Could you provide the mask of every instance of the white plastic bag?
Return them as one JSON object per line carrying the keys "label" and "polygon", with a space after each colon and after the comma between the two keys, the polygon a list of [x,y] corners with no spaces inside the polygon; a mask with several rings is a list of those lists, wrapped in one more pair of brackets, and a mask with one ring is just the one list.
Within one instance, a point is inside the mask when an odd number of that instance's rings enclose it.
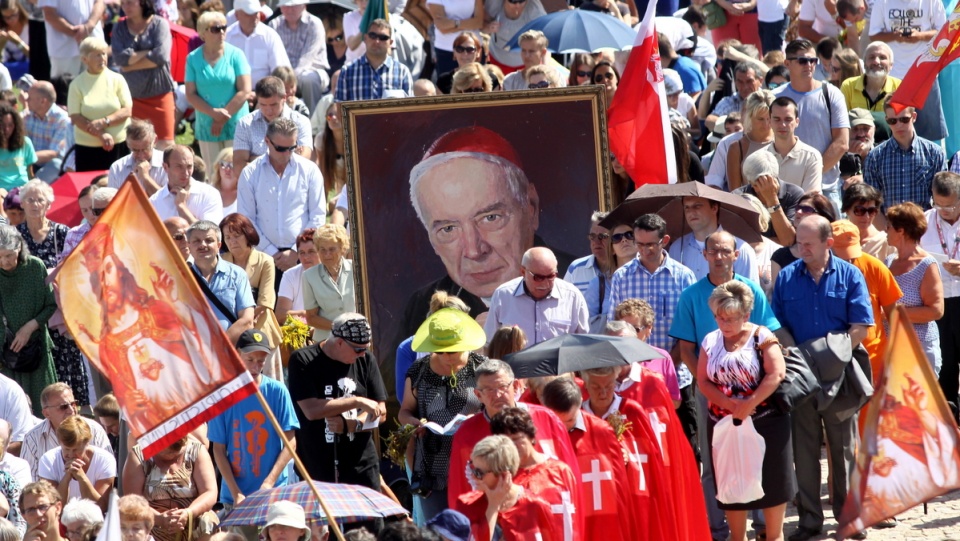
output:
{"label": "white plastic bag", "polygon": [[733,415],[728,415],[715,425],[712,442],[712,454],[715,478],[717,486],[717,498],[721,503],[728,504],[747,503],[761,499],[764,495],[762,484],[762,466],[765,453],[765,441],[755,428],[751,417],[747,417],[739,426],[735,425]]}

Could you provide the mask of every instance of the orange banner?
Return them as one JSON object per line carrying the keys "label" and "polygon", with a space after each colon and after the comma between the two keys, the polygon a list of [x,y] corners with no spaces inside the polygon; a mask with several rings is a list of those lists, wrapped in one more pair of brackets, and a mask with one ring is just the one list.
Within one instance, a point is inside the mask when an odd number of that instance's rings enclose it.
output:
{"label": "orange banner", "polygon": [[960,3],[950,14],[946,23],[929,43],[928,48],[915,59],[892,98],[892,103],[898,112],[904,108],[909,107],[922,108],[926,102],[927,97],[940,72],[948,65],[960,56]]}
{"label": "orange banner", "polygon": [[139,183],[127,181],[84,239],[53,275],[66,325],[87,358],[110,380],[124,416],[147,458],[176,441],[193,429],[255,391],[255,385],[214,314],[207,301]]}
{"label": "orange banner", "polygon": [[892,314],[883,374],[877,389],[866,410],[867,419],[855,469],[851,478],[850,491],[839,520],[838,539],[842,539],[960,486],[960,454],[957,447],[960,436],[933,369],[924,353],[903,306],[899,306]]}

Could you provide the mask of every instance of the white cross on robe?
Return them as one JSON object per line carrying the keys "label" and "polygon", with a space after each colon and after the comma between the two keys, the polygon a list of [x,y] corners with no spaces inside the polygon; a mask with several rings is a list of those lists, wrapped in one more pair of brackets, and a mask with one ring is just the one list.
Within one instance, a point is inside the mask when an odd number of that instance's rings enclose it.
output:
{"label": "white cross on robe", "polygon": [[603,508],[602,503],[602,492],[601,485],[602,481],[613,481],[613,472],[600,470],[600,459],[591,459],[591,471],[587,473],[582,474],[582,482],[592,484],[593,506],[593,511],[599,511]]}
{"label": "white cross on robe", "polygon": [[648,414],[649,420],[652,428],[655,433],[656,439],[662,455],[664,454],[664,449],[662,440],[662,436],[667,430],[667,425],[661,422],[656,412],[650,411]]}
{"label": "white cross on robe", "polygon": [[642,493],[646,491],[646,486],[644,464],[648,463],[649,458],[647,454],[639,452],[636,442],[632,441],[633,448],[633,452],[628,453],[630,460],[636,464],[639,470],[639,489]]}
{"label": "white cross on robe", "polygon": [[561,504],[555,504],[551,505],[551,510],[553,514],[563,515],[563,525],[564,541],[573,541],[573,514],[577,511],[571,501],[570,492],[566,491],[561,491]]}

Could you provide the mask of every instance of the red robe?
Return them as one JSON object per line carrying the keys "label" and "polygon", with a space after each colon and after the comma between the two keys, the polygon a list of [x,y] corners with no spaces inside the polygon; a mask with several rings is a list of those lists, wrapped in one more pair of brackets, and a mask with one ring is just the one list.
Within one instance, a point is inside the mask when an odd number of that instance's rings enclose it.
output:
{"label": "red robe", "polygon": [[585,430],[575,428],[570,434],[581,470],[581,496],[584,511],[586,539],[605,541],[632,541],[638,538],[634,511],[637,505],[632,488],[632,481],[628,476],[623,449],[613,430],[608,423],[589,413],[581,412],[581,417]]}
{"label": "red robe", "polygon": [[[533,389],[528,388],[520,395],[519,402],[537,405],[542,405]],[[586,390],[584,381],[580,377],[574,376],[574,380],[580,388],[583,400],[587,400],[588,394]]]}
{"label": "red robe", "polygon": [[524,487],[528,492],[541,498],[549,504],[557,529],[564,541],[586,540],[583,533],[584,527],[579,483],[572,470],[569,466],[554,459],[549,459],[545,462],[528,468],[521,468],[513,479],[515,483]]}
{"label": "red robe", "polygon": [[[458,496],[473,491],[467,477],[466,467],[474,446],[485,437],[491,435],[489,424],[486,414],[482,411],[462,423],[453,438],[450,460],[448,480],[448,506],[452,508],[456,505]],[[517,403],[518,407],[526,408],[537,429],[537,449],[550,457],[554,457],[570,466],[575,476],[580,474],[575,453],[564,425],[551,411],[541,406]]]}
{"label": "red robe", "polygon": [[[557,530],[548,503],[524,490],[514,507],[498,512],[497,524],[503,533],[503,541],[562,541],[562,535]],[[486,520],[487,499],[483,492],[476,490],[458,497],[454,508],[465,515],[470,520],[473,539],[485,541],[491,539]]]}

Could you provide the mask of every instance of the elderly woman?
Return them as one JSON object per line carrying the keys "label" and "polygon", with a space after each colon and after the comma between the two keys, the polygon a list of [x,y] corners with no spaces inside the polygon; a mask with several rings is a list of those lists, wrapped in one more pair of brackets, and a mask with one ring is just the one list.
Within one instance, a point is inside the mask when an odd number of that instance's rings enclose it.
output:
{"label": "elderly woman", "polygon": [[452,82],[456,71],[465,66],[471,63],[482,63],[482,59],[484,51],[483,44],[478,35],[471,32],[462,32],[456,38],[453,43],[454,58],[457,64],[456,68],[440,75],[437,81],[437,87],[443,94],[450,94],[452,89]]}
{"label": "elderly woman", "polygon": [[420,488],[416,495],[421,502],[424,520],[428,520],[447,507],[447,479],[453,435],[436,435],[421,426],[429,421],[444,426],[458,415],[470,415],[480,410],[481,404],[475,391],[477,366],[486,361],[486,357],[473,352],[487,343],[483,328],[466,313],[458,309],[446,308],[435,312],[420,326],[412,342],[413,351],[430,354],[414,362],[406,373],[403,400],[398,417],[400,423],[418,426],[413,463],[413,483],[419,482]]}
{"label": "elderly woman", "polygon": [[272,504],[268,510],[266,523],[261,532],[266,541],[307,541],[311,536],[311,529],[307,524],[303,507],[291,501],[281,500]]}
{"label": "elderly woman", "polygon": [[319,253],[313,240],[317,229],[307,228],[296,238],[296,248],[300,263],[283,273],[281,279],[277,295],[276,312],[277,319],[282,324],[288,315],[299,318],[306,321],[306,314],[304,307],[302,273],[316,266],[320,261]]}
{"label": "elderly woman", "polygon": [[920,240],[927,229],[927,221],[921,207],[911,202],[906,202],[887,209],[887,238],[890,246],[897,250],[897,255],[887,257],[886,262],[904,295],[897,303],[906,307],[906,311],[929,361],[935,372],[939,373],[941,366],[940,334],[936,323],[944,314],[944,295],[939,266],[933,256],[920,247]]}
{"label": "elderly woman", "polygon": [[595,84],[599,84],[605,86],[605,98],[607,108],[611,104],[619,83],[620,77],[619,71],[608,61],[602,60],[594,66],[590,79]]}
{"label": "elderly woman", "polygon": [[42,416],[41,393],[46,386],[58,381],[51,353],[52,343],[47,330],[47,323],[57,308],[52,287],[46,284],[47,272],[43,262],[39,259],[31,256],[25,241],[16,228],[8,225],[0,225],[0,308],[6,321],[6,326],[15,333],[15,339],[11,346],[11,350],[19,352],[24,359],[36,359],[36,367],[29,371],[13,371],[0,363],[0,373],[16,381],[31,399],[34,415]]}
{"label": "elderly woman", "polygon": [[596,61],[592,55],[587,53],[575,53],[570,69],[570,74],[567,86],[572,87],[591,84],[593,83],[591,76],[593,69],[596,65]]}
{"label": "elderly woman", "polygon": [[770,107],[776,97],[769,90],[761,89],[748,96],[743,105],[743,134],[741,138],[729,147],[726,162],[727,167],[726,174],[728,188],[732,191],[740,187],[744,184],[743,172],[742,168],[747,157],[770,144],[773,140],[774,135],[770,119]]}
{"label": "elderly woman", "polygon": [[558,532],[553,520],[549,504],[525,490],[513,480],[518,473],[520,462],[519,454],[511,439],[503,435],[493,435],[484,438],[474,446],[468,466],[470,477],[479,490],[462,495],[458,499],[456,509],[468,517],[474,539],[478,541],[492,541],[498,528],[502,533],[501,539],[508,541],[519,541],[535,539],[559,541],[563,534]]}
{"label": "elderly woman", "polygon": [[557,88],[561,86],[561,82],[556,70],[549,66],[541,65],[537,65],[529,68],[524,72],[524,76],[527,83],[527,87],[532,90],[550,88]]}
{"label": "elderly woman", "polygon": [[154,525],[155,513],[145,498],[139,494],[130,493],[118,499],[118,506],[120,521],[121,541],[148,541]]}
{"label": "elderly woman", "polygon": [[197,25],[197,31],[204,44],[187,56],[185,79],[186,96],[189,103],[196,111],[196,136],[200,146],[201,154],[208,170],[214,170],[214,161],[220,151],[232,145],[237,121],[249,112],[247,99],[251,92],[251,70],[242,50],[225,42],[227,23],[225,16],[218,12],[207,12],[200,16]]}
{"label": "elderly woman", "polygon": [[[797,203],[793,223],[794,227],[807,216],[817,214],[832,222],[837,220],[835,208],[831,200],[819,193],[811,192],[804,195]],[[800,249],[794,242],[791,246],[784,246],[776,250],[771,257],[771,276],[774,283],[780,270],[800,258]]]}
{"label": "elderly woman", "polygon": [[116,161],[129,153],[126,143],[126,130],[132,110],[132,99],[126,80],[119,74],[107,68],[109,45],[100,37],[87,37],[80,43],[79,50],[85,70],[70,83],[68,97],[68,111],[74,127],[76,172],[107,170]]}
{"label": "elderly woman", "polygon": [[70,541],[84,541],[84,533],[93,528],[102,526],[104,519],[104,513],[96,503],[90,500],[84,499],[71,499],[64,507],[61,516],[61,522],[66,530],[67,539]]}
{"label": "elderly woman", "polygon": [[634,238],[633,226],[629,224],[618,224],[610,230],[610,242],[611,248],[608,252],[608,261],[607,265],[608,273],[604,276],[595,276],[589,283],[585,295],[591,319],[609,312],[610,295],[601,284],[601,280],[607,284],[615,271],[636,258],[638,252],[638,248]]}
{"label": "elderly woman", "polygon": [[762,234],[779,244],[787,246],[794,243],[796,231],[792,222],[794,218],[797,204],[804,195],[803,189],[797,185],[779,180],[779,163],[773,152],[755,152],[744,159],[741,168],[744,185],[733,191],[738,194],[747,194],[755,196],[761,201],[766,209],[771,209],[769,227]]}
{"label": "elderly woman", "polygon": [[[185,541],[206,540],[219,522],[212,508],[217,499],[216,475],[212,460],[201,442],[186,435],[145,462],[139,446],[134,447],[124,463],[122,480],[124,493],[144,495],[152,510],[154,525],[151,532],[156,541]],[[189,540],[186,532],[192,529],[193,537]]]}
{"label": "elderly woman", "polygon": [[470,63],[459,68],[453,76],[452,94],[457,94],[479,92],[491,92],[493,87],[491,79],[487,70],[481,65],[477,63]]}
{"label": "elderly woman", "polygon": [[210,178],[210,184],[217,189],[220,194],[223,206],[225,216],[237,212],[237,190],[239,175],[234,169],[233,160],[233,150],[231,146],[220,151],[216,157]]}
{"label": "elderly woman", "polygon": [[14,108],[4,104],[0,106],[0,150],[0,188],[8,190],[26,184],[29,178],[33,176],[33,166],[37,161],[37,156],[31,139],[27,137],[23,119]]}
{"label": "elderly woman", "polygon": [[352,262],[344,257],[349,248],[349,239],[343,226],[327,224],[317,228],[314,238],[314,243],[320,257],[320,264],[304,271],[302,275],[304,307],[308,324],[315,329],[313,336],[314,342],[320,342],[329,336],[332,322],[338,315],[348,312],[354,312],[356,304],[354,289]]}
{"label": "elderly woman", "polygon": [[[21,188],[21,199],[25,210],[26,220],[17,227],[30,253],[41,260],[49,273],[58,263],[58,256],[65,246],[66,236],[69,230],[66,226],[49,220],[46,215],[53,202],[54,194],[51,186],[35,178]],[[50,329],[50,336],[56,351],[55,364],[59,380],[69,384],[81,405],[89,405],[88,385],[86,365],[78,348],[71,338],[54,329]]]}
{"label": "elderly woman", "polygon": [[67,501],[73,498],[84,498],[98,503],[102,509],[106,511],[108,490],[112,487],[117,474],[116,461],[111,453],[98,447],[89,445],[92,438],[91,427],[80,417],[75,415],[65,419],[55,430],[60,446],[45,452],[40,458],[37,473],[38,477],[56,486],[62,500]]}
{"label": "elderly woman", "polygon": [[841,210],[853,224],[859,228],[861,250],[883,261],[889,256],[896,254],[896,249],[888,243],[886,232],[878,229],[874,224],[875,218],[882,209],[884,200],[882,194],[875,188],[865,183],[856,183],[843,190]]}
{"label": "elderly woman", "polygon": [[238,213],[233,213],[225,217],[219,224],[227,250],[222,256],[224,260],[245,269],[250,283],[255,303],[255,317],[259,317],[267,309],[272,310],[276,304],[275,275],[276,270],[273,258],[254,248],[260,243],[260,237],[249,218]]}
{"label": "elderly woman", "polygon": [[157,136],[156,146],[162,150],[173,145],[175,132],[174,120],[175,114],[174,93],[175,85],[170,70],[170,59],[172,40],[169,23],[161,16],[156,15],[155,0],[121,0],[120,4],[126,17],[118,21],[113,28],[111,44],[114,61],[128,84],[133,101],[133,117],[150,120],[155,128]]}
{"label": "elderly woman", "polygon": [[759,241],[750,243],[756,254],[756,264],[758,269],[759,283],[769,302],[772,297],[774,283],[771,267],[772,263],[771,259],[773,254],[782,247],[770,239],[766,234],[770,227],[770,214],[765,205],[754,195],[743,193],[740,195],[751,204],[760,216],[759,228],[762,234]]}
{"label": "elderly woman", "polygon": [[697,383],[708,401],[708,442],[712,442],[714,426],[724,417],[732,415],[736,421],[752,417],[756,431],[765,438],[766,446],[762,467],[763,498],[746,504],[717,503],[725,511],[731,532],[730,541],[747,541],[746,526],[747,511],[761,509],[766,522],[767,539],[782,540],[786,505],[796,494],[793,466],[790,414],[782,414],[767,402],[785,376],[785,365],[779,342],[770,330],[748,322],[754,302],[753,291],[746,285],[737,281],[731,281],[717,287],[709,297],[708,304],[714,315],[719,329],[706,335],[701,345],[697,370]]}

